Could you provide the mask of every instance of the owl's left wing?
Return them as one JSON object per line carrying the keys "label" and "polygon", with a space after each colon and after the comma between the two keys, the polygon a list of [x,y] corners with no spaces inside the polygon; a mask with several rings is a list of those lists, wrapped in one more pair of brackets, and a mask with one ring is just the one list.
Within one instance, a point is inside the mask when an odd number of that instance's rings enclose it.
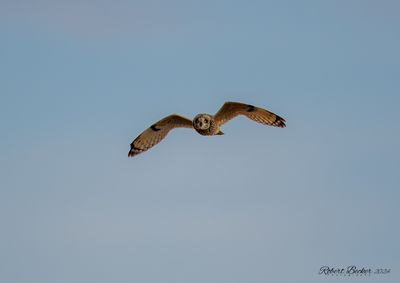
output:
{"label": "owl's left wing", "polygon": [[243,115],[247,117],[252,120],[262,124],[269,125],[282,128],[286,126],[285,123],[285,119],[265,109],[251,105],[235,102],[226,102],[214,116],[214,120],[220,125],[227,123],[230,120],[239,115]]}
{"label": "owl's left wing", "polygon": [[161,140],[165,138],[169,131],[175,128],[192,128],[192,121],[185,117],[175,114],[166,117],[151,126],[140,134],[131,144],[131,148],[128,154],[129,158],[146,151],[160,142]]}

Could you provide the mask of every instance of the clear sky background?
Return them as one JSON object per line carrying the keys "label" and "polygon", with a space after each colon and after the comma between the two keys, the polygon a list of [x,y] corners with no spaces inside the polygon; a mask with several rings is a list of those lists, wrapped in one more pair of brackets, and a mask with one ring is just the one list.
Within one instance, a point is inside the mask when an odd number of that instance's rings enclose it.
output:
{"label": "clear sky background", "polygon": [[[188,1],[100,1],[0,0],[0,283],[129,282],[153,283],[332,282],[400,282],[399,172],[400,154],[400,30],[400,1],[341,0],[333,1],[231,1],[218,0]],[[161,118],[174,112],[190,117],[200,113],[214,113],[227,100],[244,102],[269,109],[287,119],[287,128],[282,129],[263,126],[241,117],[224,126],[225,136],[205,137],[187,129],[176,130],[152,150],[132,159],[127,158],[130,142],[144,129]],[[391,274],[361,278],[329,278],[317,274],[322,265],[346,267],[392,268]]]}

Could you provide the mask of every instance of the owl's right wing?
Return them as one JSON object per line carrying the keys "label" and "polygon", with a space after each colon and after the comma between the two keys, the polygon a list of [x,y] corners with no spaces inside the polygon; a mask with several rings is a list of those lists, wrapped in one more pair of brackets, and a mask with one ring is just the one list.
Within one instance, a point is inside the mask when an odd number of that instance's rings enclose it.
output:
{"label": "owl's right wing", "polygon": [[175,114],[166,117],[151,126],[140,134],[131,144],[131,148],[128,154],[129,157],[132,157],[145,151],[146,151],[157,144],[163,139],[165,138],[169,131],[175,128],[193,128],[192,121],[185,117]]}

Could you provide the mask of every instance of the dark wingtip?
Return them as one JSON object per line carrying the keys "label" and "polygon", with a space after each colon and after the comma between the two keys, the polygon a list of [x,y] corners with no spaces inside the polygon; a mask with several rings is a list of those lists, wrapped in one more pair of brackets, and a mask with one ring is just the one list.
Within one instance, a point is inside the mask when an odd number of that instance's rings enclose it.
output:
{"label": "dark wingtip", "polygon": [[277,116],[275,122],[274,121],[273,126],[279,127],[281,128],[285,128],[286,126],[285,119],[281,118],[283,117]]}
{"label": "dark wingtip", "polygon": [[136,147],[132,144],[131,143],[131,148],[129,152],[128,153],[128,157],[133,157],[143,152],[145,150],[139,149],[141,148]]}

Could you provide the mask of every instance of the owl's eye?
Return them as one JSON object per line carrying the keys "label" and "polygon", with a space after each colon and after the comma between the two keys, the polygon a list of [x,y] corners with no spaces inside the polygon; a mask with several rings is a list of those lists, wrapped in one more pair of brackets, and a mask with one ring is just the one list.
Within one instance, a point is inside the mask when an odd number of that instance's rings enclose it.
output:
{"label": "owl's eye", "polygon": [[207,125],[208,121],[207,118],[206,120],[205,118],[204,123],[206,123]]}

